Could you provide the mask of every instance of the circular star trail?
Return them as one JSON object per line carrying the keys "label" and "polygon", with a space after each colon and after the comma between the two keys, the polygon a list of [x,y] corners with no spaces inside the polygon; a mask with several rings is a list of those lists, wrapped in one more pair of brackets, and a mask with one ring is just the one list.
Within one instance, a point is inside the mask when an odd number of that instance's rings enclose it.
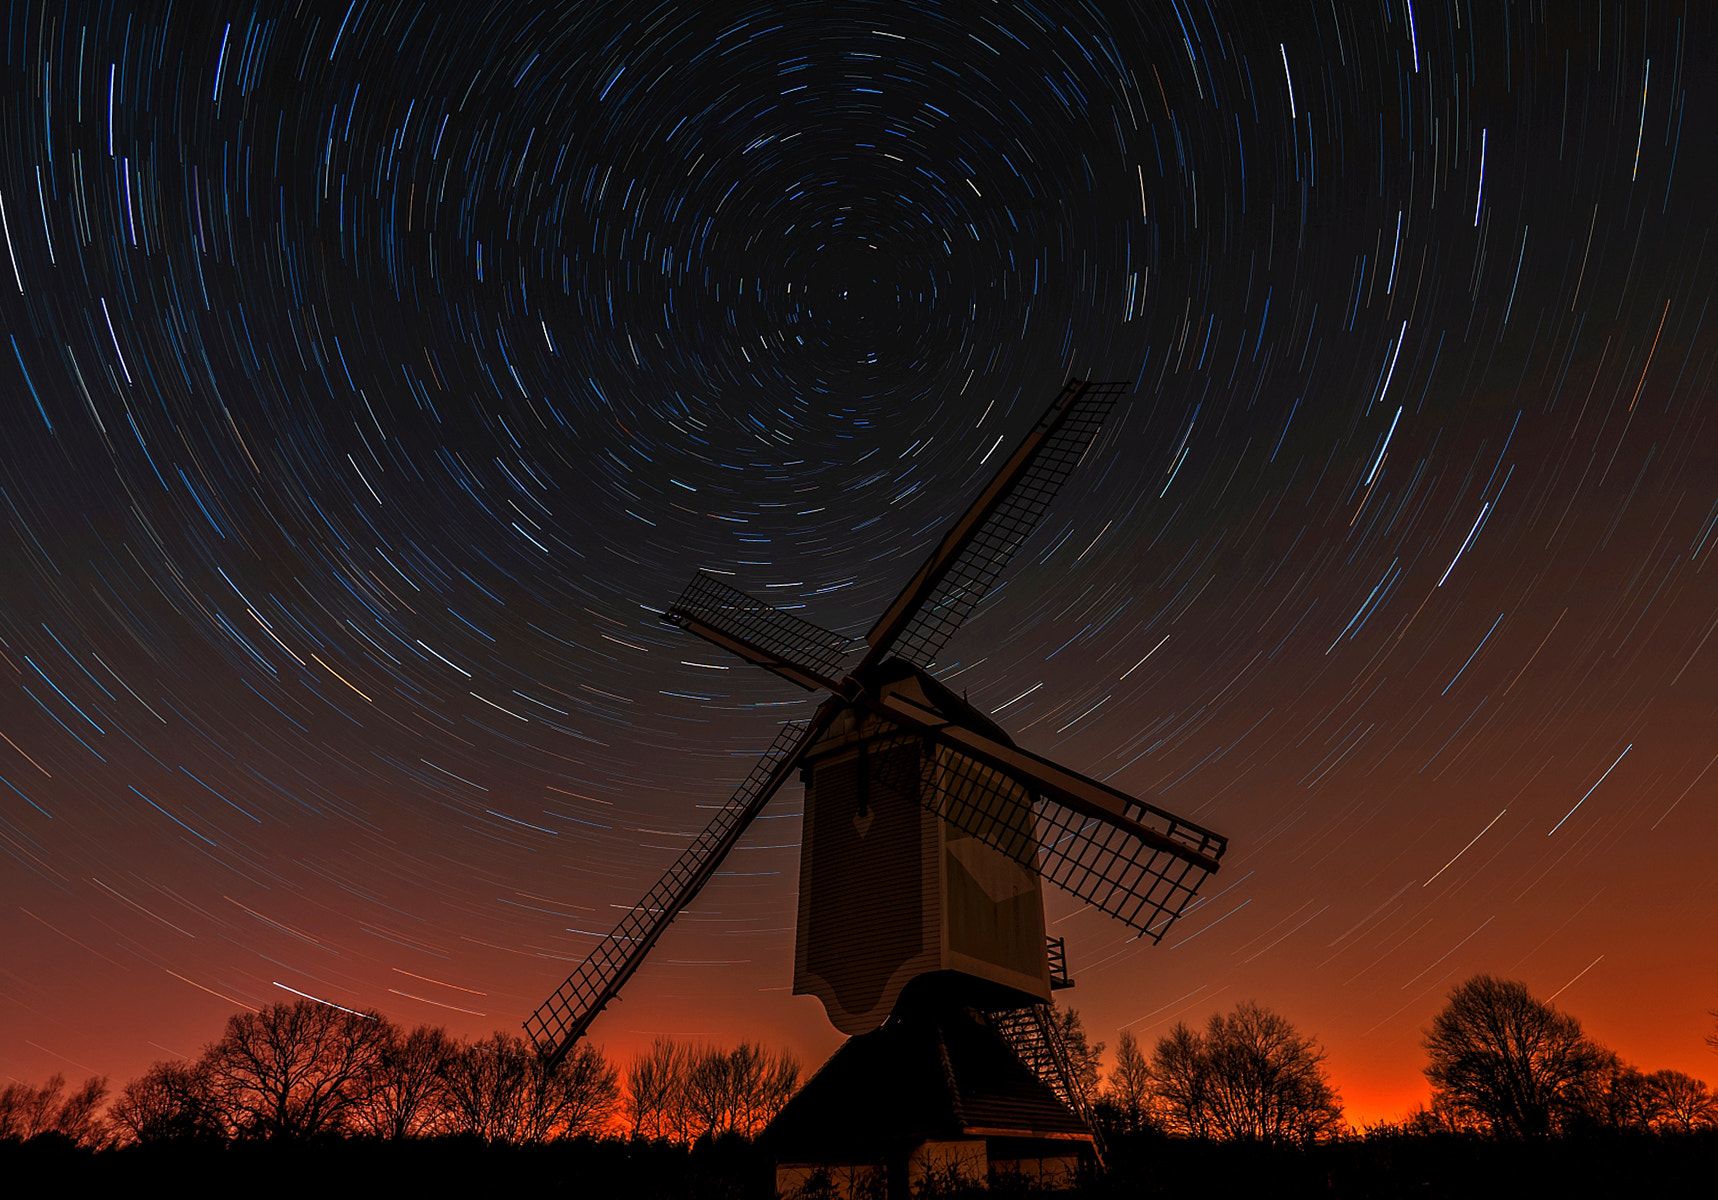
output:
{"label": "circular star trail", "polygon": [[[263,6],[16,5],[7,13],[0,163],[0,388],[0,841],[7,949],[0,967],[0,1072],[129,1074],[214,1036],[226,1012],[302,995],[474,1033],[516,1024],[645,891],[807,699],[655,618],[697,568],[843,632],[861,634],[1068,376],[1133,380],[1134,390],[994,595],[939,661],[939,672],[1029,746],[1229,835],[1224,868],[1161,947],[1054,898],[1089,1026],[1146,1036],[1252,997],[1321,1037],[1356,1109],[1383,1114],[1421,1095],[1419,1032],[1452,984],[1480,969],[1526,979],[1643,1066],[1694,1069],[1714,973],[1718,476],[1713,450],[1712,21],[1700,6],[1362,5],[705,4],[428,7],[342,2]],[[813,1001],[789,997],[800,798],[784,792],[592,1035],[619,1053],[654,1034],[773,1040],[818,1055],[835,1040]]]}

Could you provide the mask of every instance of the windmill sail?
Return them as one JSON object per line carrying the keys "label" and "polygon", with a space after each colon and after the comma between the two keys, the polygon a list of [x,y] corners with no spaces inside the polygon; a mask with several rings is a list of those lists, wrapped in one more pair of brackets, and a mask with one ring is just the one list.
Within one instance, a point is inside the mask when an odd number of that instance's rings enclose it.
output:
{"label": "windmill sail", "polygon": [[817,732],[816,720],[785,725],[732,798],[656,884],[546,1002],[525,1023],[526,1032],[538,1049],[558,1063],[638,967],[667,927],[696,895],[765,805],[789,777],[803,748]]}
{"label": "windmill sail", "polygon": [[663,618],[809,690],[837,690],[836,678],[847,653],[849,639],[761,601],[700,571]]}
{"label": "windmill sail", "polygon": [[867,666],[892,655],[927,668],[995,582],[1025,538],[1031,533],[1068,477],[1087,451],[1127,383],[1071,380],[1055,402],[868,634]]}
{"label": "windmill sail", "polygon": [[[1157,941],[1188,904],[1207,875],[1217,870],[1227,839],[1185,819],[980,732],[945,722],[894,695],[876,707],[902,731],[901,740],[923,738],[937,749],[903,770],[920,770],[922,779],[895,778],[881,782],[895,790],[915,792],[927,808],[1067,891]],[[1034,821],[1023,825],[1018,816],[1022,788],[1034,793]]]}
{"label": "windmill sail", "polygon": [[[1020,772],[1003,772],[957,751],[938,757],[943,785],[920,793],[945,819],[1039,872],[1045,879],[1157,941],[1191,901],[1225,847],[1224,838],[1170,816],[1171,832],[1194,841],[1197,847],[1168,844],[1151,829],[1128,817],[1091,815],[1040,791],[1033,807],[1037,827],[1035,843],[1020,838],[1014,826],[996,819],[995,812],[1009,812],[1014,794],[1023,786],[1030,788],[1039,782]],[[1135,811],[1143,815],[1155,811],[1135,800]]]}

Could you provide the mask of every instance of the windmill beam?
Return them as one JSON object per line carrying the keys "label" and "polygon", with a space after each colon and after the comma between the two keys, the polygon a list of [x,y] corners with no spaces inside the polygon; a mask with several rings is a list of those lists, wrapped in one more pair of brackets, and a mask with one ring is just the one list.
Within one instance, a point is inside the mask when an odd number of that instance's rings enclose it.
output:
{"label": "windmill beam", "polygon": [[560,1062],[631,977],[670,924],[708,882],[754,820],[791,775],[803,751],[833,719],[835,709],[825,705],[807,726],[786,725],[727,805],[678,859],[638,905],[631,909],[556,992],[523,1024],[529,1037],[552,1065]]}
{"label": "windmill beam", "polygon": [[1088,381],[1070,381],[1045,420],[1033,429],[903,590],[865,637],[871,648],[866,665],[886,652],[928,599],[940,581],[983,526],[987,518],[1005,500],[1021,475],[1028,470],[1040,445],[1054,432],[1061,419],[1088,388]]}
{"label": "windmill beam", "polygon": [[850,640],[699,571],[661,619],[689,631],[808,690],[837,690],[830,677],[839,673]]}
{"label": "windmill beam", "polygon": [[764,668],[809,691],[825,690],[832,693],[840,691],[839,684],[800,664],[795,663],[734,635],[716,628],[682,610],[672,609],[662,618],[667,622],[690,632],[717,646],[737,655],[746,661]]}
{"label": "windmill beam", "polygon": [[1219,868],[1218,859],[1138,822],[1128,815],[1130,805],[1157,812],[1177,825],[1218,844],[1220,854],[1224,839],[1198,826],[1148,805],[1125,793],[1063,767],[1049,760],[948,721],[933,711],[922,707],[897,694],[889,694],[869,704],[881,717],[924,734],[984,764],[1013,776],[1029,789],[1043,793],[1076,812],[1124,830],[1152,849],[1163,851],[1214,874]]}

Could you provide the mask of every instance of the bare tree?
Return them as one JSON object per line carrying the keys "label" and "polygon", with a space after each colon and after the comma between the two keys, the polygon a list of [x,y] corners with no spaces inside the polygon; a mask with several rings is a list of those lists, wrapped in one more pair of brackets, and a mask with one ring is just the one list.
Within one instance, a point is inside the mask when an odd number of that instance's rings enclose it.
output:
{"label": "bare tree", "polygon": [[664,1138],[676,1133],[674,1117],[681,1107],[681,1095],[690,1070],[692,1053],[689,1046],[658,1035],[648,1050],[636,1054],[627,1069],[625,1112],[633,1137]]}
{"label": "bare tree", "polygon": [[1100,1094],[1099,1107],[1115,1125],[1119,1132],[1137,1133],[1152,1125],[1153,1090],[1150,1064],[1130,1029],[1120,1032],[1115,1064],[1110,1073],[1107,1085]]}
{"label": "bare tree", "polygon": [[1648,1130],[1654,1126],[1657,1114],[1657,1095],[1643,1072],[1606,1051],[1606,1059],[1570,1089],[1562,1125],[1566,1130],[1581,1126],[1597,1126],[1610,1129]]}
{"label": "bare tree", "polygon": [[1615,1065],[1615,1057],[1585,1036],[1577,1020],[1532,997],[1524,984],[1481,974],[1458,986],[1424,1038],[1430,1060],[1424,1071],[1435,1093],[1458,1116],[1498,1135],[1512,1137],[1546,1137],[1589,1112],[1594,1089]]}
{"label": "bare tree", "polygon": [[449,1059],[446,1071],[452,1131],[475,1134],[489,1141],[518,1143],[539,1142],[597,1132],[605,1125],[618,1103],[617,1074],[598,1050],[583,1044],[553,1067],[547,1057],[513,1034],[497,1033],[480,1042],[458,1047]]}
{"label": "bare tree", "polygon": [[1342,1125],[1340,1104],[1323,1068],[1324,1054],[1309,1038],[1301,1037],[1287,1020],[1250,1002],[1241,1004],[1229,1017],[1215,1016],[1207,1027],[1206,1051],[1211,1063],[1211,1104],[1218,1133],[1226,1137],[1310,1141],[1339,1131]]}
{"label": "bare tree", "polygon": [[64,1087],[64,1075],[56,1074],[40,1088],[20,1082],[11,1083],[0,1092],[0,1140],[27,1141],[47,1131],[58,1094]]}
{"label": "bare tree", "polygon": [[1324,1053],[1281,1016],[1248,1001],[1227,1015],[1213,1013],[1202,1036],[1179,1024],[1159,1042],[1151,1062],[1155,1089],[1174,1130],[1196,1136],[1273,1141],[1310,1141],[1336,1134],[1342,1127],[1341,1105],[1323,1067]]}
{"label": "bare tree", "polygon": [[1564,1129],[1584,1124],[1597,1124],[1608,1128],[1658,1132],[1683,1132],[1718,1124],[1718,1099],[1702,1081],[1676,1070],[1660,1070],[1648,1074],[1615,1060],[1596,1084],[1589,1082],[1579,1091],[1579,1108],[1564,1120]]}
{"label": "bare tree", "polygon": [[109,1131],[100,1110],[107,1091],[106,1077],[94,1076],[69,1095],[65,1095],[64,1074],[55,1074],[39,1087],[22,1083],[12,1083],[0,1092],[0,1140],[26,1141],[48,1135],[59,1135],[83,1147],[96,1148],[108,1143]]}
{"label": "bare tree", "polygon": [[211,1093],[229,1130],[237,1136],[300,1140],[344,1130],[357,1109],[366,1103],[392,1029],[378,1013],[359,1013],[308,1000],[300,1000],[230,1017],[224,1034],[203,1056]]}
{"label": "bare tree", "polygon": [[[1718,1025],[1715,1025],[1714,1031],[1706,1035],[1704,1039],[1709,1048],[1718,1054]],[[1718,1021],[1718,1010],[1711,1010],[1708,1014]]]}
{"label": "bare tree", "polygon": [[527,1058],[534,1053],[505,1034],[497,1034],[487,1040],[457,1046],[444,1069],[451,1114],[450,1131],[475,1135],[487,1141],[514,1141],[522,1120],[516,1115],[525,1086],[523,1077],[529,1068]]}
{"label": "bare tree", "polygon": [[738,1092],[733,1129],[748,1137],[757,1137],[799,1089],[800,1067],[797,1057],[786,1051],[770,1051],[743,1042],[732,1054],[736,1064],[734,1076]]}
{"label": "bare tree", "polygon": [[1201,1138],[1213,1136],[1211,1102],[1211,1066],[1201,1036],[1179,1021],[1168,1034],[1159,1040],[1154,1050],[1150,1065],[1152,1089],[1171,1132]]}
{"label": "bare tree", "polygon": [[666,1091],[659,1126],[683,1141],[732,1133],[755,1138],[798,1089],[800,1067],[796,1058],[789,1052],[773,1052],[744,1041],[731,1051],[717,1047],[689,1048],[677,1054],[666,1039],[659,1039],[648,1059],[634,1065],[678,1081],[678,1085]]}
{"label": "bare tree", "polygon": [[109,1112],[109,1119],[127,1138],[140,1142],[221,1140],[225,1134],[208,1082],[207,1072],[201,1063],[157,1062],[139,1077],[127,1084]]}
{"label": "bare tree", "polygon": [[681,1099],[683,1132],[689,1139],[726,1132],[730,1125],[734,1087],[727,1052],[716,1048],[705,1048],[695,1053],[683,1086]]}
{"label": "bare tree", "polygon": [[743,1041],[729,1053],[727,1076],[730,1093],[725,1130],[755,1138],[797,1090],[799,1071],[797,1059],[789,1052],[773,1052]]}
{"label": "bare tree", "polygon": [[541,1136],[568,1137],[596,1133],[604,1128],[613,1116],[619,1104],[618,1073],[598,1048],[582,1044],[554,1068],[543,1070],[534,1109],[544,1114]]}
{"label": "bare tree", "polygon": [[1676,1070],[1659,1070],[1645,1077],[1647,1086],[1654,1096],[1652,1125],[1656,1130],[1686,1132],[1696,1129],[1718,1127],[1718,1094],[1714,1094],[1703,1081]]}
{"label": "bare tree", "polygon": [[390,1025],[370,1087],[355,1112],[355,1126],[363,1132],[390,1139],[426,1136],[440,1131],[448,1123],[450,1106],[446,1069],[457,1047],[442,1028],[420,1026],[407,1035]]}
{"label": "bare tree", "polygon": [[1090,1043],[1077,1009],[1056,1007],[1052,1011],[1052,1018],[1066,1050],[1073,1075],[1072,1085],[1088,1109],[1097,1098],[1100,1082],[1101,1054],[1105,1047],[1104,1042]]}
{"label": "bare tree", "polygon": [[108,1092],[107,1077],[92,1076],[62,1102],[54,1116],[53,1130],[81,1147],[94,1149],[109,1145],[112,1140],[112,1132],[103,1112],[103,1104]]}

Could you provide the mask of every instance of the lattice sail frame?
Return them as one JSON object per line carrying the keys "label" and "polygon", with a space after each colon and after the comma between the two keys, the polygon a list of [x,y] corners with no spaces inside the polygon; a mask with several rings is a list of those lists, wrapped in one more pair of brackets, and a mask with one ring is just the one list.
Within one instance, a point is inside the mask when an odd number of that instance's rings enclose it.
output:
{"label": "lattice sail frame", "polygon": [[885,652],[927,669],[994,584],[1097,437],[1104,422],[1129,385],[1125,382],[1072,381],[1065,390],[1077,392],[1065,413],[1055,404],[1038,422],[1026,442],[1054,423],[1056,427],[1034,451],[1021,476],[1007,487],[992,510],[984,514],[950,563],[942,567],[928,595],[891,645],[875,648],[874,657]]}
{"label": "lattice sail frame", "polygon": [[[1199,863],[1147,844],[1126,828],[1077,811],[1046,795],[1031,795],[1032,821],[1021,821],[1019,813],[1029,787],[1011,773],[987,765],[924,732],[904,730],[871,743],[877,749],[917,742],[926,749],[917,759],[919,775],[916,781],[903,771],[873,768],[873,785],[914,792],[926,808],[1084,902],[1124,922],[1156,943],[1187,907],[1210,872]],[[1136,799],[1126,815],[1134,821],[1205,857],[1219,858],[1227,839]],[[913,756],[873,755],[873,763],[910,762]]]}
{"label": "lattice sail frame", "polygon": [[838,679],[852,640],[769,604],[700,570],[664,616],[666,621],[700,634],[710,630],[732,640],[726,647],[766,667],[796,669],[801,678],[795,678],[793,670],[782,672],[802,686],[834,687],[832,680]]}
{"label": "lattice sail frame", "polygon": [[787,778],[800,754],[817,732],[814,722],[794,722],[784,726],[733,796],[701,834],[681,854],[670,869],[597,946],[547,1001],[523,1023],[527,1034],[537,1049],[558,1063],[639,966],[667,926],[701,889],[752,821]]}

